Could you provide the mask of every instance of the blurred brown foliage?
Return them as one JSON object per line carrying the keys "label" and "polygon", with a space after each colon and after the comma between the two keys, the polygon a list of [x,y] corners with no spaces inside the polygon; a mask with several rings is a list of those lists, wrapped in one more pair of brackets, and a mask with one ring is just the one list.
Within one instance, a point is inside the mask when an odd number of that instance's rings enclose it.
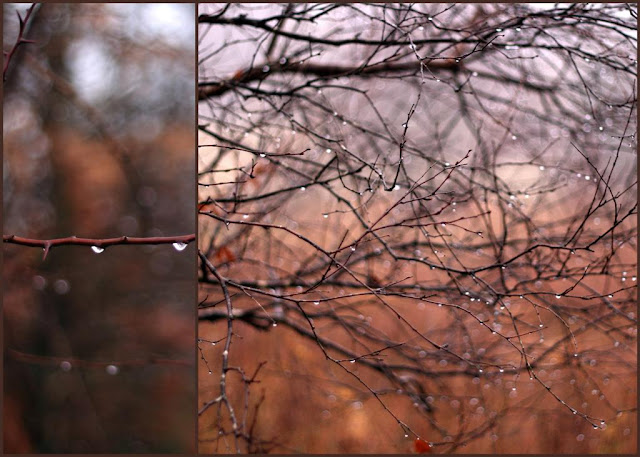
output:
{"label": "blurred brown foliage", "polygon": [[[194,234],[193,155],[195,151],[193,85],[193,5],[40,4],[29,24],[28,37],[36,43],[22,46],[11,63],[4,88],[3,177],[3,233],[45,239],[72,235],[90,238]],[[55,247],[43,262],[41,249],[5,244],[3,251],[4,375],[4,451],[10,453],[38,453],[193,452],[195,431],[193,285],[193,247],[179,253],[170,246],[113,246],[98,255],[86,246]],[[29,6],[4,4],[4,49],[12,44],[17,21],[15,13]],[[175,24],[166,31],[159,28],[168,21]]]}

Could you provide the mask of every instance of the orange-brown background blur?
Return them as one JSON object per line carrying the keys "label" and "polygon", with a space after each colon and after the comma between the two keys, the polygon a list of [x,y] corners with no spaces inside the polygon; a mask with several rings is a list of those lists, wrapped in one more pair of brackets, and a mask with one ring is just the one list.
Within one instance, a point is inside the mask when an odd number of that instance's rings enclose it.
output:
{"label": "orange-brown background blur", "polygon": [[[194,6],[186,4],[40,4],[30,19],[26,37],[36,43],[22,46],[12,60],[4,87],[3,172],[3,233],[42,239],[72,236],[92,238],[183,235],[195,232],[194,215]],[[5,244],[3,249],[4,377],[3,410],[4,453],[38,453],[193,452],[195,436],[194,343],[194,246],[179,253],[170,246],[113,246],[98,255],[85,246],[55,247],[43,262],[41,249]],[[4,5],[4,51],[10,49],[17,34],[17,9],[23,16],[30,4]]]}
{"label": "orange-brown background blur", "polygon": [[[508,410],[508,417],[482,436],[455,451],[463,454],[486,453],[633,453],[637,447],[637,419],[635,410],[612,416],[608,403],[624,408],[637,403],[637,376],[635,372],[635,334],[632,327],[620,346],[613,346],[611,338],[593,329],[577,336],[580,350],[596,359],[612,356],[619,362],[618,366],[600,360],[596,367],[589,366],[590,356],[583,360],[582,365],[543,369],[565,361],[568,344],[557,347],[538,371],[543,380],[553,382],[553,390],[567,403],[578,407],[587,401],[590,415],[607,418],[605,430],[595,430],[581,417],[574,416],[548,394],[538,383],[530,381],[526,371],[516,378],[513,374],[490,372],[474,381],[463,375],[444,379],[445,389],[432,384],[435,409],[449,410],[449,417],[438,416],[439,423],[451,432],[480,425],[489,411]],[[280,453],[411,453],[415,451],[414,437],[405,437],[401,428],[360,383],[326,359],[317,344],[283,325],[259,331],[240,320],[234,320],[234,340],[230,352],[230,365],[240,367],[249,375],[264,361],[257,383],[250,386],[250,421],[256,419],[255,437],[269,442],[253,451]],[[419,330],[441,342],[459,341],[455,310],[413,301],[390,300],[398,311]],[[330,212],[330,202],[312,191],[297,197],[291,202],[303,234],[328,246],[336,246],[343,229],[335,230],[335,221],[328,222],[319,216],[320,212]],[[372,299],[367,304],[354,300],[353,321],[383,331],[393,341],[418,343],[396,318]],[[220,368],[224,341],[214,345],[201,341],[200,346],[209,365],[199,362],[199,406],[219,396]],[[381,397],[393,412],[423,437],[438,440],[438,435],[409,399],[396,397],[392,390]],[[199,448],[201,453],[224,453],[232,439],[219,440],[217,408],[209,408],[199,419]],[[390,282],[414,273],[417,283],[445,284],[448,279],[447,274],[427,269],[391,271],[379,268],[379,275]],[[250,244],[242,242],[226,245],[232,253],[247,252],[250,258],[269,259],[263,246],[268,240],[266,231],[256,228],[248,236]],[[567,329],[550,313],[540,309],[540,317],[546,325],[543,334],[547,343],[529,355],[541,354],[564,336]],[[206,341],[218,341],[226,335],[226,321],[200,322],[199,337]],[[289,257],[281,252],[283,268],[304,257],[305,245],[293,237],[282,236],[291,252]],[[359,348],[340,328],[317,327],[319,334],[352,350]],[[488,348],[499,347],[500,341],[472,320],[468,323],[477,344]],[[373,389],[384,390],[391,387],[372,370],[347,364]],[[523,321],[537,322],[536,314],[528,302],[512,300],[511,311]],[[245,392],[237,373],[229,372],[228,385],[236,405],[243,404]],[[235,272],[231,261],[229,271],[222,267],[229,278],[262,278],[265,272],[245,267]],[[470,405],[452,406],[457,400],[447,397],[448,390],[471,404],[481,398],[482,413],[469,414]],[[217,286],[200,285],[200,300],[216,301],[222,298]],[[596,290],[613,290],[620,286],[608,280],[589,280],[588,285]],[[234,308],[242,309],[256,306],[253,301],[238,294],[234,298]],[[619,257],[620,263],[635,263],[635,249],[630,245]],[[569,208],[561,205],[537,221],[551,221]],[[586,379],[596,379],[602,389],[595,397]],[[562,298],[567,306],[583,307],[583,300]],[[336,294],[336,287],[323,287],[318,297]],[[538,332],[523,338],[528,344],[538,340]],[[391,364],[400,360],[387,355],[384,362]],[[311,314],[319,308],[308,304],[304,306]],[[283,214],[293,214],[287,204],[281,210]],[[264,305],[268,304],[258,294],[255,298]],[[329,308],[331,303],[322,303],[319,309]],[[493,274],[482,277],[490,283]],[[455,414],[464,408],[465,416]],[[517,386],[517,395],[510,390]],[[597,397],[602,394],[607,402]],[[200,235],[206,240],[206,231]]]}

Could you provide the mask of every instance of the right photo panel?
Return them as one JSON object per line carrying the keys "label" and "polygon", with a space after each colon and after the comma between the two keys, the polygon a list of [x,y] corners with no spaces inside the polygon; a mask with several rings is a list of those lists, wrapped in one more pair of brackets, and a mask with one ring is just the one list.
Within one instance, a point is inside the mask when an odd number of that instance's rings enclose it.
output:
{"label": "right photo panel", "polygon": [[351,4],[201,3],[198,7],[198,449],[200,453],[554,453],[636,453],[637,444],[637,4]]}

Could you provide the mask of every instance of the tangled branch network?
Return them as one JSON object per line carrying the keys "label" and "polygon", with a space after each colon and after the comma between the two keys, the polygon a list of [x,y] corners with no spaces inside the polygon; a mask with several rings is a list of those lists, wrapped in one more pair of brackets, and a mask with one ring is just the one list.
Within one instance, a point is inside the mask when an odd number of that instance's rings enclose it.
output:
{"label": "tangled branch network", "polygon": [[[333,421],[325,400],[343,383],[355,394],[337,399],[380,415],[379,423],[396,422],[400,435],[449,453],[481,441],[489,451],[502,443],[501,432],[536,415],[600,431],[635,409],[635,399],[620,393],[635,381],[637,212],[636,149],[636,6],[624,4],[536,5],[347,4],[254,5],[201,5],[199,20],[199,168],[200,350],[204,375],[201,381],[201,445],[209,451],[264,451],[279,447],[307,450],[299,440],[304,421],[274,438],[259,433],[261,398],[248,395],[257,379],[267,400],[280,378],[292,389],[314,388],[304,409],[317,408],[320,423]],[[304,372],[299,383],[276,363],[297,344],[310,348],[296,372]]]}

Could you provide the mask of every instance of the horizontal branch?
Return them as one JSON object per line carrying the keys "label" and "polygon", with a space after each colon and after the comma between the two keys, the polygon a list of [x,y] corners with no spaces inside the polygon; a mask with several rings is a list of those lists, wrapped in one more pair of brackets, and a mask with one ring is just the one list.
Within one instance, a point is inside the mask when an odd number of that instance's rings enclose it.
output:
{"label": "horizontal branch", "polygon": [[84,238],[80,238],[73,236],[62,238],[45,240],[25,238],[14,235],[3,235],[3,242],[7,243],[33,247],[39,247],[44,249],[43,261],[52,247],[67,245],[73,245],[90,246],[102,250],[110,246],[117,245],[148,245],[171,244],[177,244],[177,249],[182,250],[189,243],[195,240],[195,234],[160,237],[132,237],[124,236],[113,238],[98,239]]}
{"label": "horizontal branch", "polygon": [[[452,58],[436,59],[429,59],[428,63],[415,60],[404,62],[385,62],[366,66],[358,65],[347,66],[326,64],[317,64],[306,62],[269,63],[238,71],[232,78],[223,81],[200,83],[198,95],[199,100],[221,95],[236,86],[254,81],[260,81],[265,79],[270,75],[281,73],[295,73],[305,75],[312,75],[324,78],[335,78],[353,75],[364,77],[385,73],[395,73],[404,71],[419,72],[422,66],[430,70],[445,70],[456,71],[461,67],[461,63],[457,62]],[[264,71],[267,67],[269,71]]]}
{"label": "horizontal branch", "polygon": [[411,39],[376,39],[370,40],[357,37],[341,39],[332,39],[295,33],[273,27],[267,24],[267,20],[251,19],[243,15],[232,18],[225,18],[203,14],[198,17],[198,23],[243,26],[249,26],[261,29],[273,35],[286,37],[292,39],[311,43],[335,46],[352,45],[350,44],[376,46],[401,46],[413,44],[417,45],[426,44],[445,44],[472,43],[485,42],[480,38],[467,38],[463,37],[457,38],[426,38],[410,40]]}
{"label": "horizontal branch", "polygon": [[111,366],[115,366],[119,368],[123,368],[143,367],[151,365],[162,365],[193,366],[193,360],[173,359],[152,356],[144,358],[113,361],[101,361],[81,359],[72,357],[50,356],[31,354],[8,348],[7,353],[10,357],[18,361],[31,364],[50,366],[61,366],[66,372],[73,367],[90,368],[103,368]]}

